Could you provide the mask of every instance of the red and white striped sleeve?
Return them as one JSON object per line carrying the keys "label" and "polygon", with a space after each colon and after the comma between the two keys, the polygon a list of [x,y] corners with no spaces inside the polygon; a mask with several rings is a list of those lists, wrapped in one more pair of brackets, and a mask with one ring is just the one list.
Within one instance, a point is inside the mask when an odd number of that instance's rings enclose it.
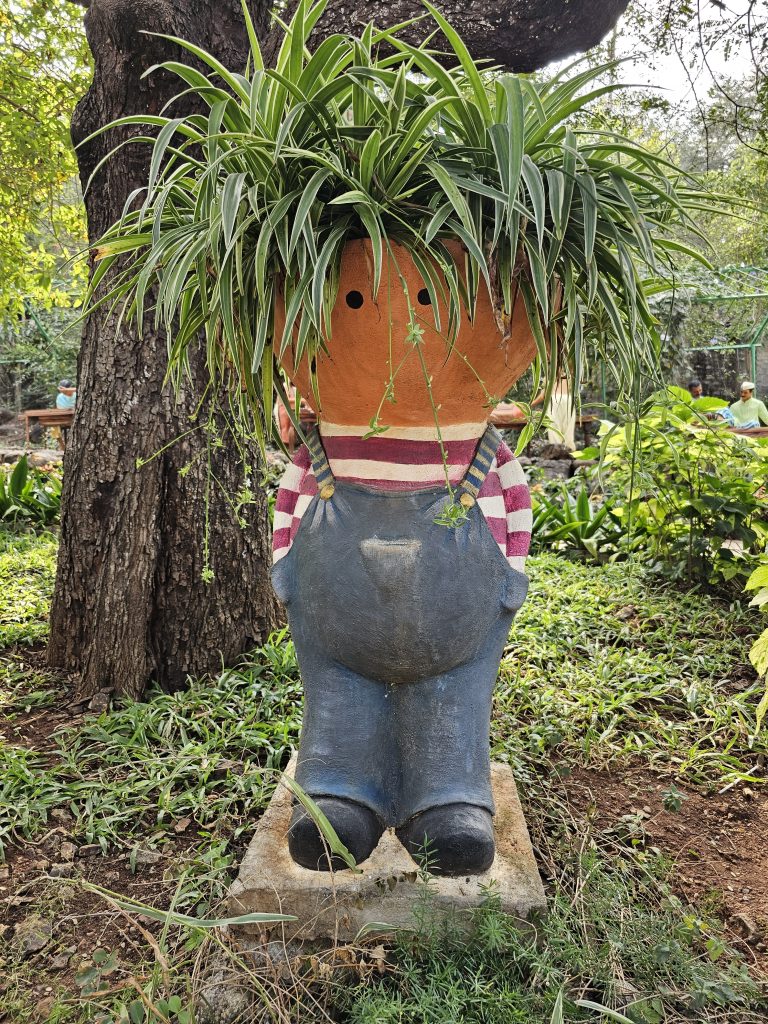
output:
{"label": "red and white striped sleeve", "polygon": [[302,445],[296,451],[281,480],[276,499],[273,526],[273,564],[286,555],[289,551],[302,517],[313,497],[318,491],[311,463],[311,458],[306,446]]}
{"label": "red and white striped sleeve", "polygon": [[530,547],[532,523],[531,500],[526,478],[522,468],[504,441],[497,450],[494,462],[478,497],[478,502],[487,519],[492,532],[512,568],[524,573],[525,560]]}
{"label": "red and white striped sleeve", "polygon": [[497,470],[503,493],[506,518],[506,556],[512,568],[524,573],[525,560],[530,548],[532,524],[531,498],[524,471],[506,444],[502,442],[496,454]]}

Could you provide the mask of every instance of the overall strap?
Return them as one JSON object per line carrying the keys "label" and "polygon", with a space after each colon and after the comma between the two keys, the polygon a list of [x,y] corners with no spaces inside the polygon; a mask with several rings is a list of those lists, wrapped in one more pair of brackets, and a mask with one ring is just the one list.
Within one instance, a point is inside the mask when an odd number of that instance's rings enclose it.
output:
{"label": "overall strap", "polygon": [[306,443],[312,462],[312,467],[320,497],[326,501],[334,494],[335,482],[320,436],[319,429],[316,425],[306,434]]}
{"label": "overall strap", "polygon": [[460,495],[459,500],[466,508],[472,507],[487,476],[502,440],[500,432],[490,423],[479,442],[472,462],[459,486]]}

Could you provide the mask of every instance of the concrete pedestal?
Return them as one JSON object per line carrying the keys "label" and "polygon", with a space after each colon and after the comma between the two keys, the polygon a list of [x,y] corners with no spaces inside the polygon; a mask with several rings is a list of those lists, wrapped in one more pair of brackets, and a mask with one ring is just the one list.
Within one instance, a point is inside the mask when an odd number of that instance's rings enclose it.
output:
{"label": "concrete pedestal", "polygon": [[[292,914],[298,921],[275,926],[285,938],[353,940],[366,925],[382,925],[381,931],[415,927],[414,908],[424,892],[424,884],[418,880],[418,868],[391,829],[385,832],[371,856],[359,866],[362,871],[315,872],[299,866],[291,859],[286,838],[291,816],[291,795],[286,786],[279,786],[256,831],[232,888],[227,913],[232,916],[254,912]],[[496,857],[490,869],[483,874],[457,878],[434,877],[430,881],[430,903],[435,913],[451,916],[457,927],[469,926],[469,911],[483,902],[484,890],[493,884],[505,913],[524,920],[547,905],[511,770],[507,765],[492,764],[492,784],[496,809],[495,822]],[[263,934],[258,924],[233,929],[242,938],[257,937]],[[293,761],[287,771],[293,773]]]}

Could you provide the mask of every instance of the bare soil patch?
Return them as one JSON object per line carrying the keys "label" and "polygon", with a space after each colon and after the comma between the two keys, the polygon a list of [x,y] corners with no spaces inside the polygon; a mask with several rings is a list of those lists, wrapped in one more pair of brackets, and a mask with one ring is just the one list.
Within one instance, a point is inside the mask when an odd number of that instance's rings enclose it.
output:
{"label": "bare soil patch", "polygon": [[677,810],[671,780],[642,768],[615,769],[607,770],[578,769],[563,782],[569,802],[576,813],[591,816],[597,828],[633,834],[637,828],[647,847],[657,847],[672,864],[671,881],[676,892],[687,900],[710,909],[725,921],[730,939],[759,973],[768,975],[768,790],[743,784],[710,793],[677,785],[681,797]]}
{"label": "bare soil patch", "polygon": [[[94,953],[114,954],[115,966],[104,979],[116,988],[141,980],[147,969],[148,936],[157,937],[163,925],[143,915],[122,914],[115,904],[79,884],[85,880],[125,898],[137,900],[163,911],[171,907],[180,867],[199,840],[195,835],[166,844],[161,854],[150,851],[132,868],[129,851],[112,850],[105,856],[99,848],[71,840],[62,814],[39,842],[21,844],[9,850],[6,866],[0,867],[0,937],[6,941],[0,943],[0,1007],[13,996],[7,985],[23,986],[25,1003],[34,1006],[42,1022],[58,994],[77,1003],[82,991],[77,977],[94,966]],[[25,949],[24,935],[41,928],[41,938]],[[13,963],[17,969],[5,971]]]}
{"label": "bare soil patch", "polygon": [[0,740],[15,746],[20,746],[43,753],[48,751],[55,745],[54,734],[61,729],[76,726],[87,709],[87,701],[77,701],[74,684],[64,674],[53,671],[47,664],[47,645],[41,642],[32,645],[16,644],[0,652],[0,668],[12,676],[26,677],[25,688],[30,691],[37,689],[35,679],[39,680],[40,687],[51,692],[49,703],[39,707],[34,699],[29,698],[29,703],[25,706],[25,697],[21,694],[10,708],[0,707]]}

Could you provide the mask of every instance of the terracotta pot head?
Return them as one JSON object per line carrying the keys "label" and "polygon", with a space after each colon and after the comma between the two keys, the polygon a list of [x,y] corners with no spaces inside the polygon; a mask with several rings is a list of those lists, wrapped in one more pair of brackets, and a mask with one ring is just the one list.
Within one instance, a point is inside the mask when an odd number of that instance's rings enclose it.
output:
{"label": "terracotta pot head", "polygon": [[[378,414],[381,426],[433,426],[434,415],[428,386],[417,346],[413,344],[409,306],[400,276],[405,280],[416,321],[422,330],[420,347],[440,425],[484,422],[491,411],[488,395],[500,400],[530,365],[537,352],[521,297],[515,304],[506,342],[498,329],[490,297],[484,284],[480,286],[474,323],[463,309],[460,327],[453,346],[448,343],[448,306],[439,296],[441,332],[437,331],[429,294],[406,248],[392,245],[393,256],[385,255],[378,295],[373,295],[373,263],[369,240],[348,242],[342,256],[339,287],[326,351],[315,356],[321,419],[338,424],[364,425]],[[307,359],[295,366],[291,349],[286,352],[282,364],[303,395],[314,405]],[[283,303],[276,303],[275,330],[279,338],[285,323]],[[381,402],[392,381],[391,398]],[[452,249],[457,259],[461,257],[460,245]]]}

